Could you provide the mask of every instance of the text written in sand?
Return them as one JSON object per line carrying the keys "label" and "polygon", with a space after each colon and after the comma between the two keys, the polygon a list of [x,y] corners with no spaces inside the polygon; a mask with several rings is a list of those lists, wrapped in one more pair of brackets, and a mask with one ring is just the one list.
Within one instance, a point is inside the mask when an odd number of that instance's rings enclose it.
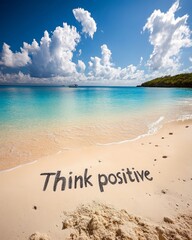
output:
{"label": "text written in sand", "polygon": [[[73,189],[82,188],[93,187],[93,175],[89,174],[87,167],[82,175],[74,175],[72,171],[71,173],[70,171],[68,175],[62,175],[60,169],[56,172],[49,172],[41,173],[40,175],[45,177],[43,188],[43,191],[47,191],[48,187],[52,189],[54,192],[58,190],[64,191],[68,189]],[[150,176],[150,171],[146,170],[142,170],[138,171],[133,168],[128,168],[124,169],[120,169],[122,170],[115,173],[106,174],[102,173],[97,175],[97,181],[100,192],[104,192],[105,188],[109,185],[126,184],[135,182],[139,183],[145,181],[152,181],[153,177]]]}

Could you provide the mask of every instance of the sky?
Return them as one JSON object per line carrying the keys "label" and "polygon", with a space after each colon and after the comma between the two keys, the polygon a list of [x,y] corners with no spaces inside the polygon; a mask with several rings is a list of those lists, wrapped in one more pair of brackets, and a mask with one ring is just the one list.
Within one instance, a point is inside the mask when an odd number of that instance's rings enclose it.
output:
{"label": "sky", "polygon": [[0,7],[0,84],[36,84],[61,85],[75,83],[82,85],[137,85],[143,82],[160,76],[173,75],[185,72],[192,72],[192,0],[186,0],[112,0],[57,0],[25,1],[1,0]]}

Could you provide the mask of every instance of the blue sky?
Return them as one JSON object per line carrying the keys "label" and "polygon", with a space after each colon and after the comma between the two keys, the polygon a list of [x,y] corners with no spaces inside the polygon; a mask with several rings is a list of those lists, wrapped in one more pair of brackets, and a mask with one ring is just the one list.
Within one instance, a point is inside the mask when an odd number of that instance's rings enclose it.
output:
{"label": "blue sky", "polygon": [[[21,0],[17,1],[3,0],[0,4],[1,13],[0,16],[0,45],[1,49],[0,62],[0,83],[29,83],[62,84],[70,82],[79,82],[79,84],[108,85],[135,85],[146,80],[159,76],[170,74],[173,75],[182,72],[192,72],[192,42],[191,38],[192,22],[192,18],[190,9],[192,9],[192,2],[188,0],[182,0],[178,1],[170,0],[160,0],[156,1],[152,0],[115,0],[111,1],[107,0],[85,0],[25,1]],[[44,43],[47,47],[41,45],[41,41],[45,30],[47,31],[46,43]],[[37,45],[34,45],[36,49],[30,49],[34,38]],[[54,33],[55,29],[60,25],[60,29]],[[58,39],[62,38],[62,42],[58,44]],[[81,9],[76,11],[76,16],[75,18],[74,9]],[[30,44],[24,47],[23,42]],[[68,25],[63,27],[63,22]],[[73,25],[76,29],[72,30]],[[163,39],[159,38],[163,35]],[[24,50],[20,50],[21,46]]]}

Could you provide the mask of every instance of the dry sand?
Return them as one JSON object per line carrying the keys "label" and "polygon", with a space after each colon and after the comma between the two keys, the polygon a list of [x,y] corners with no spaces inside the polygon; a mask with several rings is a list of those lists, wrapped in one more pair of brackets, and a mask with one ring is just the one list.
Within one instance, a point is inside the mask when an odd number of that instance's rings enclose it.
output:
{"label": "dry sand", "polygon": [[[0,172],[0,187],[1,191],[0,202],[0,240],[24,239],[37,240],[49,239],[53,240],[68,239],[164,239],[192,239],[192,158],[192,121],[168,123],[154,135],[142,138],[136,141],[106,146],[93,146],[70,150],[63,150],[55,154],[40,159],[34,163],[22,166],[10,171]],[[122,174],[122,169],[133,168],[140,173],[144,170],[149,171],[153,180],[137,181],[103,185],[103,192],[100,191],[98,180],[100,174]],[[55,176],[51,176],[46,191],[42,191],[46,177],[39,174],[48,172],[55,173],[61,170],[61,175],[66,177],[67,184],[65,190],[61,192],[61,180],[54,192],[53,187]],[[83,188],[74,188],[74,183],[70,190],[69,176],[74,180],[74,175],[81,175],[85,173],[85,168],[91,176],[90,180],[93,186],[83,184]],[[115,179],[111,176],[111,182]]]}
{"label": "dry sand", "polygon": [[[176,218],[172,219],[167,217],[164,218],[162,224],[155,224],[145,219],[128,214],[125,210],[121,210],[117,211],[115,208],[99,203],[94,202],[91,204],[83,205],[73,212],[69,213],[64,212],[63,217],[64,219],[62,223],[63,238],[70,240],[74,239],[83,240],[95,239],[111,240],[115,239],[120,240],[122,239],[127,240],[137,240],[154,239],[158,240],[173,239],[191,239],[192,237],[191,230],[192,232],[192,216],[184,215],[180,215]],[[46,234],[37,232],[32,234],[29,238],[29,240],[48,240],[51,238]]]}

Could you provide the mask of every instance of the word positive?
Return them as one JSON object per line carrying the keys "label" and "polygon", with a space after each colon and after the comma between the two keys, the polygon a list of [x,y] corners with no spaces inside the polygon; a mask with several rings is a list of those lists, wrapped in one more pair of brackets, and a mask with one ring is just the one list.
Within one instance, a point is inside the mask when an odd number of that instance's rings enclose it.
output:
{"label": "word positive", "polygon": [[136,171],[133,167],[131,171],[128,167],[126,170],[124,169],[116,173],[111,173],[107,175],[105,174],[98,174],[98,181],[99,187],[101,192],[104,192],[104,186],[106,186],[108,184],[114,185],[117,184],[126,184],[129,182],[133,183],[134,182],[138,182],[138,183],[145,180],[152,181],[154,177],[150,177],[150,172],[147,170]]}

